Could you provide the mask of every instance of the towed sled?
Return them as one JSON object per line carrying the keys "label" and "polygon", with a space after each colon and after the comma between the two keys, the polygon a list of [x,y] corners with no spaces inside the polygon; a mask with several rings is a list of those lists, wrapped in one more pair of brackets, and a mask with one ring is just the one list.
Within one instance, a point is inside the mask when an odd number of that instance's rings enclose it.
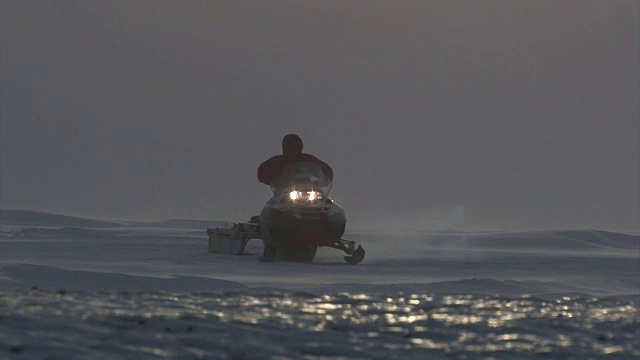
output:
{"label": "towed sled", "polygon": [[328,196],[332,183],[331,179],[325,175],[319,165],[307,161],[288,165],[280,175],[272,180],[270,186],[274,195],[264,206],[259,216],[253,216],[249,222],[236,223],[232,228],[208,228],[209,244],[209,252],[242,255],[247,244],[252,239],[263,240],[264,252],[261,260],[267,262],[272,261],[277,258],[290,261],[309,262],[313,261],[318,247],[330,247],[342,251],[347,254],[344,259],[347,263],[356,264],[362,261],[365,255],[364,249],[353,241],[342,239],[346,225],[345,210]]}

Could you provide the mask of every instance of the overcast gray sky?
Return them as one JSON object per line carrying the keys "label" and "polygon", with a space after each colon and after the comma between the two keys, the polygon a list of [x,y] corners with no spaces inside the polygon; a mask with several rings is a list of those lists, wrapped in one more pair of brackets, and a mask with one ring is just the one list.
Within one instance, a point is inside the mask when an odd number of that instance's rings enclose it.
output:
{"label": "overcast gray sky", "polygon": [[281,152],[281,136],[294,131],[304,139],[305,150],[328,162],[336,172],[332,196],[345,207],[350,226],[395,225],[421,229],[502,230],[585,228],[640,231],[639,0],[377,1],[373,0],[297,1],[49,1],[1,0],[1,64],[0,207],[49,211],[104,219],[151,220],[178,218],[240,221],[258,213],[270,195],[268,187],[257,182],[256,168],[266,158]]}

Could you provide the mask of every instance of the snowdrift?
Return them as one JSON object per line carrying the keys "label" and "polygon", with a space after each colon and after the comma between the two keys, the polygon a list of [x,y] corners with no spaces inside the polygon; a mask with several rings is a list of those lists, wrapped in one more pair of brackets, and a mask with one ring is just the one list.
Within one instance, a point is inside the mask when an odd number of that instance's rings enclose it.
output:
{"label": "snowdrift", "polygon": [[448,294],[480,294],[558,296],[565,294],[580,294],[584,296],[634,296],[640,293],[640,237],[636,235],[593,230],[547,231],[512,233],[435,233],[399,231],[386,234],[363,231],[347,232],[346,237],[367,245],[369,254],[365,262],[356,267],[346,265],[321,248],[313,264],[282,262],[266,264],[256,260],[263,247],[259,241],[250,242],[245,256],[218,255],[207,252],[206,226],[222,226],[231,223],[182,220],[149,223],[133,222],[109,222],[19,210],[1,210],[0,215],[0,289],[28,289],[34,287],[45,289],[210,291],[240,289],[244,291],[265,290],[300,291],[412,292]]}
{"label": "snowdrift", "polygon": [[477,358],[601,358],[638,359],[640,344],[637,334],[640,309],[640,240],[638,235],[588,230],[509,233],[449,233],[352,231],[345,236],[364,244],[369,251],[366,260],[355,267],[335,259],[334,253],[320,250],[312,264],[277,261],[265,264],[257,259],[263,248],[259,241],[249,242],[246,256],[213,254],[207,251],[206,222],[178,220],[152,223],[98,221],[47,214],[2,210],[0,226],[0,358],[200,358],[223,359],[303,358],[422,359]]}

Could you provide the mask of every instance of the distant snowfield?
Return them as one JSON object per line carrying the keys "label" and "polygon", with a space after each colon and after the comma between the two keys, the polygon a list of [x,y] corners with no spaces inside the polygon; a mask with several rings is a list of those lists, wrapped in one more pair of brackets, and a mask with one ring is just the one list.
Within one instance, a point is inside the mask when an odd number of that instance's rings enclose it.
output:
{"label": "distant snowfield", "polygon": [[[347,265],[342,259],[343,254],[333,249],[320,249],[313,264],[283,262],[263,263],[257,260],[263,249],[260,240],[251,241],[244,257],[208,253],[206,228],[224,223],[191,221],[171,221],[155,223],[113,223],[15,210],[2,210],[0,217],[0,321],[0,356],[36,357],[52,352],[62,357],[73,354],[88,358],[118,356],[244,358],[317,358],[321,357],[402,358],[447,357],[451,354],[510,358],[538,353],[555,358],[576,352],[577,345],[584,354],[611,354],[630,359],[640,355],[639,335],[640,273],[640,236],[591,230],[512,233],[445,233],[348,231],[344,237],[362,244],[368,255],[360,265]],[[547,334],[532,334],[536,327],[557,323],[562,306],[574,311],[570,335],[556,329]],[[507,313],[510,320],[524,316],[544,323],[527,323],[513,333],[510,343],[507,329],[488,325]],[[132,330],[140,340],[124,340],[108,336],[110,329],[136,329],[151,322],[156,341]],[[205,324],[231,338],[222,342],[189,332]],[[90,341],[70,345],[50,332],[68,333],[77,337],[87,330]],[[510,300],[529,310],[518,312],[504,307]],[[298,345],[287,346],[297,327],[301,332]],[[195,343],[186,347],[177,342],[175,332]],[[367,336],[393,338],[385,342],[366,341]],[[590,345],[578,345],[577,338],[588,335]],[[257,350],[265,340],[271,344],[267,353]],[[169,343],[157,341],[159,334],[172,337]],[[245,348],[229,339],[236,337],[246,342]],[[597,314],[606,326],[593,325]],[[250,340],[243,326],[249,326],[254,335]],[[599,309],[605,309],[612,318],[605,319]],[[467,331],[469,344],[459,337]],[[577,319],[576,312],[593,316]],[[331,342],[342,344],[329,352]],[[45,326],[39,333],[30,327]],[[493,312],[479,310],[488,305]],[[342,343],[344,335],[352,342]]]}
{"label": "distant snowfield", "polygon": [[329,248],[321,248],[313,264],[285,262],[263,263],[257,260],[263,249],[260,240],[251,240],[245,256],[212,254],[207,251],[206,226],[225,226],[220,222],[176,221],[121,224],[18,211],[2,210],[0,238],[1,289],[12,289],[123,290],[213,291],[231,289],[273,289],[289,291],[328,291],[375,292],[397,291],[429,293],[491,294],[510,295],[580,294],[588,296],[640,295],[640,236],[634,235],[594,231],[556,231],[517,233],[430,233],[400,232],[385,234],[362,231],[348,231],[344,236],[363,245],[367,252],[364,262],[353,267],[342,260],[343,253]]}

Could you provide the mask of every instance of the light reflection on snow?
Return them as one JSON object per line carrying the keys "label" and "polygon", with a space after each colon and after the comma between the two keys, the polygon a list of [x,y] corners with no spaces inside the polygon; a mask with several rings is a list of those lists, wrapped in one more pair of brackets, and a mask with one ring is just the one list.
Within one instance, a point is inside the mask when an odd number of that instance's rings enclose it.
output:
{"label": "light reflection on snow", "polygon": [[401,294],[382,296],[343,293],[318,295],[298,293],[245,294],[236,292],[187,294],[155,292],[119,293],[52,292],[38,291],[0,293],[0,357],[19,353],[31,358],[46,355],[63,358],[73,354],[73,358],[118,357],[275,358],[336,357],[381,358],[485,357],[508,358],[546,355],[550,358],[616,354],[631,358],[640,357],[639,320],[640,311],[637,303],[606,299],[559,298],[556,302],[526,297],[515,299],[488,296]]}

